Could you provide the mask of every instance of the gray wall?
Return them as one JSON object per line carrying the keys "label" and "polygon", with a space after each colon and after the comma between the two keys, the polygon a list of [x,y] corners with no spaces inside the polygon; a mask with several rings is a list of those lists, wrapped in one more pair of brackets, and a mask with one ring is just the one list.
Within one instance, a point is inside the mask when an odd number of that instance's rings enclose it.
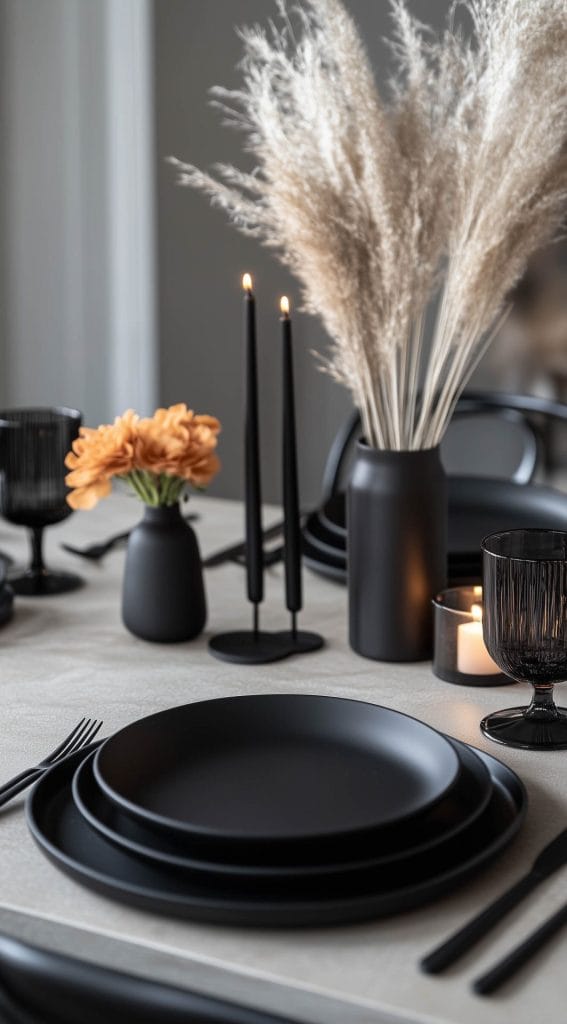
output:
{"label": "gray wall", "polygon": [[[155,43],[157,148],[160,356],[162,401],[168,403],[187,399],[198,410],[217,414],[223,422],[222,448],[223,471],[213,488],[216,493],[235,497],[241,493],[242,450],[240,308],[240,276],[247,269],[254,275],[258,300],[261,377],[263,489],[267,500],[280,500],[280,374],[277,296],[287,292],[296,305],[299,289],[273,258],[254,241],[244,238],[228,225],[223,212],[211,209],[205,197],[175,185],[175,171],[163,161],[169,153],[205,168],[220,160],[242,165],[241,135],[221,126],[218,114],[208,106],[208,89],[215,84],[230,86],[240,82],[236,67],[242,53],[234,26],[266,21],[276,8],[270,0],[155,0]],[[316,368],[311,351],[325,349],[325,335],[317,321],[294,312],[296,375],[302,502],[307,505],[317,500],[325,456],[332,438],[351,405],[349,396]],[[389,30],[386,0],[347,0],[361,29],[380,78],[385,79],[385,51],[381,39]],[[441,23],[449,0],[427,0],[426,21]],[[414,8],[423,14],[423,5],[415,1]]]}
{"label": "gray wall", "polygon": [[79,407],[90,424],[108,420],[130,404],[149,412],[157,399],[154,288],[153,181],[153,89],[150,0],[0,0],[0,123],[1,131],[0,184],[0,402],[9,406],[65,404]]}

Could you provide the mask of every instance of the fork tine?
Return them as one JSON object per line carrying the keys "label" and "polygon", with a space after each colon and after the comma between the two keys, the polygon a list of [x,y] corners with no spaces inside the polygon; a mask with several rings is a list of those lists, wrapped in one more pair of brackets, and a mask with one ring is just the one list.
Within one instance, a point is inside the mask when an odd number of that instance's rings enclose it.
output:
{"label": "fork tine", "polygon": [[64,757],[71,753],[77,748],[77,744],[81,742],[83,737],[88,729],[91,721],[88,717],[81,721],[80,727],[75,730],[67,739],[67,741],[63,744],[56,757],[51,759],[50,764],[56,763]]}
{"label": "fork tine", "polygon": [[40,772],[49,768],[70,753],[83,747],[92,740],[103,724],[89,718],[83,718],[57,747],[45,758],[32,767],[26,769],[0,786],[0,805],[6,801],[2,798],[15,787],[20,786],[18,792],[23,788],[20,784],[36,775]]}
{"label": "fork tine", "polygon": [[42,759],[42,763],[49,763],[59,757],[67,747],[75,738],[82,728],[89,720],[85,718],[82,718],[67,736],[46,758]]}
{"label": "fork tine", "polygon": [[59,757],[58,760],[66,756],[79,750],[87,744],[90,740],[91,734],[94,728],[99,728],[98,724],[96,720],[86,719],[84,725],[80,731],[69,745]]}

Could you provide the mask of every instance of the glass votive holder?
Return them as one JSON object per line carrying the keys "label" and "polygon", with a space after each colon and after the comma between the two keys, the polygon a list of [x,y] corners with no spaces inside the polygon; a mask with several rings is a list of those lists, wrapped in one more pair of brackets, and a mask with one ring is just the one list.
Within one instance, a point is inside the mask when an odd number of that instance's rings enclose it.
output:
{"label": "glass votive holder", "polygon": [[490,656],[484,644],[482,628],[482,586],[460,586],[441,591],[434,600],[434,646],[433,671],[439,678],[458,685],[481,686],[491,686],[511,684],[513,680],[501,672]]}

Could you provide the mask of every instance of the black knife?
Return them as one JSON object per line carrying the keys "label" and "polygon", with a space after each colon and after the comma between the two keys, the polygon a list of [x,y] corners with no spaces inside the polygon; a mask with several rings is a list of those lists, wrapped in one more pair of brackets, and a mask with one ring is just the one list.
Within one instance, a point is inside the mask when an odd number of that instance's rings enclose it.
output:
{"label": "black knife", "polygon": [[[219,550],[203,559],[202,564],[204,568],[210,568],[215,567],[244,554],[246,546],[246,542],[244,540]],[[267,528],[262,531],[263,540],[268,540],[278,536],[282,532],[284,524],[282,520]]]}
{"label": "black knife", "polygon": [[495,991],[508,980],[546,944],[547,944],[556,933],[567,924],[567,904],[564,904],[561,908],[493,967],[473,982],[473,990],[480,995],[488,995]]}
{"label": "black knife", "polygon": [[559,834],[543,849],[534,862],[530,871],[485,909],[424,958],[420,961],[422,969],[427,973],[439,973],[452,964],[488,933],[492,927],[496,924],[526,896],[530,893],[542,882],[567,862],[567,829]]}

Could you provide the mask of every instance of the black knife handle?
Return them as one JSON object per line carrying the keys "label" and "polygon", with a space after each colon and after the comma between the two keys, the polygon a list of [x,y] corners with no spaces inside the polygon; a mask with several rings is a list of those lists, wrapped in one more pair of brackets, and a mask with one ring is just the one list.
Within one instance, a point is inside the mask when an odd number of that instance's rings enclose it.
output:
{"label": "black knife handle", "polygon": [[480,913],[474,917],[442,944],[421,960],[421,967],[427,973],[438,973],[451,965],[487,934],[492,927],[496,924],[528,894],[533,890],[542,879],[540,874],[529,872]]}
{"label": "black knife handle", "polygon": [[473,990],[480,995],[488,995],[495,991],[510,978],[533,956],[567,923],[567,904],[564,904],[557,912],[535,931],[522,943],[514,949],[491,969],[473,982]]}

